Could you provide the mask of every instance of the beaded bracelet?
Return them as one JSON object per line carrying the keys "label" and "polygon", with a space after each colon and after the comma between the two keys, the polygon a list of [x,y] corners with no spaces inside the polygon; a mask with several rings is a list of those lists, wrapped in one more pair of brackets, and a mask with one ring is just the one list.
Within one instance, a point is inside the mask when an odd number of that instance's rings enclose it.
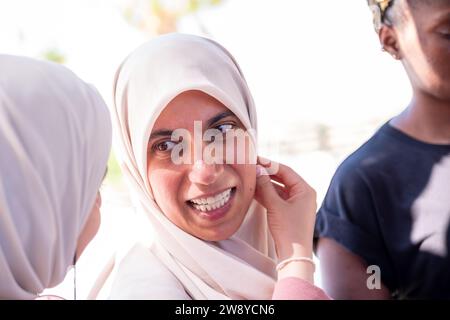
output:
{"label": "beaded bracelet", "polygon": [[276,269],[278,271],[284,267],[291,262],[298,261],[302,261],[311,263],[313,267],[313,273],[315,270],[315,264],[314,260],[308,257],[292,257],[294,258],[290,258],[283,260],[277,264]]}

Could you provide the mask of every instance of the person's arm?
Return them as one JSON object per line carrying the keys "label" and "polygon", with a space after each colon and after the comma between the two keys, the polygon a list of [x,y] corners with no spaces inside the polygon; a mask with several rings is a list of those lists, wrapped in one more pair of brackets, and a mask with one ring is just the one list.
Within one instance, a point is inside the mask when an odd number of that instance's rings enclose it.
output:
{"label": "person's arm", "polygon": [[[271,162],[278,170],[269,174],[263,167],[259,167],[255,197],[267,210],[267,217],[270,231],[274,240],[278,259],[286,263],[278,266],[278,281],[275,286],[273,299],[329,299],[320,288],[314,286],[313,275],[315,267],[312,261],[312,247],[316,207],[316,195],[314,190],[292,169],[284,165]],[[292,257],[301,259],[291,261]]]}
{"label": "person's arm", "polygon": [[328,295],[334,299],[390,299],[391,295],[389,290],[382,283],[380,289],[369,289],[367,285],[367,281],[370,275],[367,272],[367,265],[363,259],[349,251],[332,239],[326,238],[320,238],[317,245],[317,254],[320,261],[323,288]]}
{"label": "person's arm", "polygon": [[[371,169],[363,166],[361,157],[355,156],[345,160],[339,167],[334,175],[321,207],[317,213],[315,230],[316,246],[315,251],[320,260],[323,288],[334,299],[383,299],[391,297],[387,288],[396,288],[397,284],[396,275],[389,252],[389,244],[384,241],[382,229],[383,225],[380,221],[377,202],[385,200],[379,195],[383,193],[379,189],[382,184],[378,179],[378,174],[370,175]],[[378,267],[379,274],[367,273],[367,268],[370,264]],[[380,289],[370,290],[366,287],[368,279],[371,287],[377,282],[383,284]]]}
{"label": "person's arm", "polygon": [[330,297],[326,295],[324,291],[318,287],[314,285],[309,282],[298,277],[289,277],[280,279],[276,282],[272,298],[272,300],[330,300]]}

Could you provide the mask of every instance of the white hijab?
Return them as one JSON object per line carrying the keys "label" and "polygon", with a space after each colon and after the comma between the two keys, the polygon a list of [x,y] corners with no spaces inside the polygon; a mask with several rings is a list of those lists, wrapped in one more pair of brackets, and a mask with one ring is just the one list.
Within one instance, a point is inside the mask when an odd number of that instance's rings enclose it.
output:
{"label": "white hijab", "polygon": [[0,283],[0,299],[32,299],[46,288],[55,286],[63,280],[68,268],[73,262],[78,238],[91,211],[104,174],[111,144],[111,124],[108,110],[103,100],[94,88],[81,80],[65,67],[52,63],[8,55],[0,55]]}
{"label": "white hijab", "polygon": [[[256,113],[253,100],[241,70],[230,53],[216,42],[196,36],[179,34],[169,34],[154,39],[141,46],[128,57],[117,71],[114,88],[113,126],[117,135],[117,144],[116,149],[123,173],[129,183],[138,208],[148,216],[155,233],[156,241],[149,249],[170,272],[174,275],[191,298],[196,299],[270,299],[275,281],[274,246],[267,225],[265,209],[253,201],[242,225],[236,234],[229,239],[214,243],[201,240],[183,231],[167,219],[154,200],[147,176],[147,147],[152,128],[158,116],[171,100],[181,93],[190,90],[200,90],[215,98],[231,110],[247,128],[256,130]],[[147,286],[148,297],[157,297],[157,287]],[[132,290],[133,283],[129,285],[125,290]],[[146,272],[140,268],[138,272]]]}

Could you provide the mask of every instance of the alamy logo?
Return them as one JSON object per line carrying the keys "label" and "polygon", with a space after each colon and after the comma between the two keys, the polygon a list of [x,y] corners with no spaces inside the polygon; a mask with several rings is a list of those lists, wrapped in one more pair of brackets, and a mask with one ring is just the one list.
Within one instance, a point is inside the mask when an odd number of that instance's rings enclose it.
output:
{"label": "alamy logo", "polygon": [[370,275],[367,279],[366,284],[368,289],[371,290],[377,289],[381,289],[381,271],[379,266],[375,265],[371,265],[367,267],[366,273]]}
{"label": "alamy logo", "polygon": [[[171,141],[176,143],[171,152],[171,159],[173,163],[177,165],[197,163],[198,161],[202,161],[206,164],[257,164],[257,155],[255,143],[256,137],[254,130],[249,130],[245,131],[241,129],[228,130],[227,132],[223,132],[216,129],[208,129],[202,134],[202,121],[194,121],[194,132],[193,136],[188,130],[181,128],[173,131],[171,137]],[[276,174],[279,168],[278,164],[274,162],[263,163],[264,159],[260,159],[260,163],[265,166],[268,175]]]}

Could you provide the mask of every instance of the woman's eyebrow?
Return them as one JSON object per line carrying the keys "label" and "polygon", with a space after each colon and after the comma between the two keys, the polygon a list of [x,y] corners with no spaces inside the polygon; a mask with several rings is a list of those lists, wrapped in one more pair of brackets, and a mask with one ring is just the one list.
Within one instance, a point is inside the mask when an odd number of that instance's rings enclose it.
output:
{"label": "woman's eyebrow", "polygon": [[207,121],[207,123],[208,127],[224,118],[231,116],[236,116],[230,111],[225,111],[213,117]]}
{"label": "woman's eyebrow", "polygon": [[157,130],[151,133],[149,140],[149,141],[158,137],[164,136],[171,136],[173,131],[172,130],[162,129],[161,130]]}
{"label": "woman's eyebrow", "polygon": [[[231,116],[236,116],[230,111],[225,111],[207,120],[207,125],[210,126],[224,118]],[[149,141],[154,139],[158,137],[162,137],[171,136],[173,132],[173,130],[164,129],[160,129],[153,132],[152,132],[150,136]]]}
{"label": "woman's eyebrow", "polygon": [[450,12],[447,13],[437,17],[435,21],[435,26],[440,27],[440,26],[449,22],[450,22]]}

